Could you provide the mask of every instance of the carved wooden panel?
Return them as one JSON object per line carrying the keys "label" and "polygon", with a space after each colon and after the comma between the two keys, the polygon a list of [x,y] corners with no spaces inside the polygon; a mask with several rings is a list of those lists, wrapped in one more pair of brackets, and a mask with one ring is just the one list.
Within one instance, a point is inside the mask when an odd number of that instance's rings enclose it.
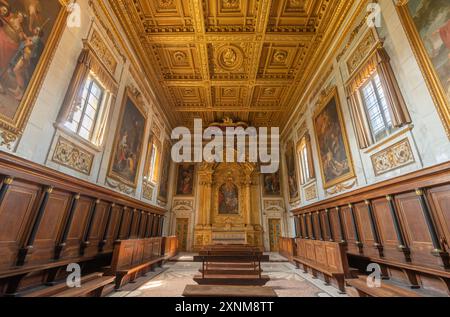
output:
{"label": "carved wooden panel", "polygon": [[381,244],[383,245],[385,257],[388,257],[402,261],[404,261],[404,257],[401,253],[398,248],[399,244],[395,229],[393,219],[389,207],[388,201],[384,198],[373,200],[372,204],[374,213],[380,233]]}
{"label": "carved wooden panel", "polygon": [[360,239],[364,246],[364,254],[368,256],[378,256],[379,254],[377,250],[374,246],[376,242],[372,232],[371,221],[369,213],[368,206],[364,203],[359,203],[354,205],[354,212],[355,212],[360,235]]}
{"label": "carved wooden panel", "polygon": [[431,265],[439,265],[438,258],[432,255],[432,252],[434,248],[432,242],[430,232],[427,225],[421,205],[419,197],[415,192],[408,193],[396,196],[396,204],[397,202],[399,216],[403,225],[403,229],[405,233],[405,237],[412,254],[412,261],[415,262],[429,263]]}
{"label": "carved wooden panel", "polygon": [[79,256],[80,247],[83,237],[87,223],[87,219],[92,205],[95,201],[89,198],[81,197],[74,212],[74,215],[70,227],[67,240],[66,245],[63,251],[63,257],[75,257]]}
{"label": "carved wooden panel", "polygon": [[15,181],[10,187],[0,207],[0,255],[0,269],[4,269],[14,265],[17,257],[17,251],[21,246],[24,235],[26,233],[27,225],[33,212],[40,188],[33,184],[29,184],[19,181]]}
{"label": "carved wooden panel", "polygon": [[446,241],[446,246],[449,250],[450,236],[450,185],[433,188],[429,191],[430,201],[435,211],[434,215],[438,226],[440,239]]}
{"label": "carved wooden panel", "polygon": [[41,221],[37,232],[33,247],[33,251],[30,255],[28,263],[32,264],[46,262],[53,259],[55,246],[57,243],[59,235],[62,229],[62,225],[72,198],[71,194],[57,190],[54,190],[50,195]]}

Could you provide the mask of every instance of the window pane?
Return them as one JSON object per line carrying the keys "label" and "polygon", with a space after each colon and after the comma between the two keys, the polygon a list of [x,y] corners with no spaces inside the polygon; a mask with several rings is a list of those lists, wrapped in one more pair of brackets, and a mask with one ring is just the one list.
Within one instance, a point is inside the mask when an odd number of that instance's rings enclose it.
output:
{"label": "window pane", "polygon": [[79,135],[84,138],[84,139],[89,140],[90,135],[89,131],[82,127],[81,128],[79,132]]}

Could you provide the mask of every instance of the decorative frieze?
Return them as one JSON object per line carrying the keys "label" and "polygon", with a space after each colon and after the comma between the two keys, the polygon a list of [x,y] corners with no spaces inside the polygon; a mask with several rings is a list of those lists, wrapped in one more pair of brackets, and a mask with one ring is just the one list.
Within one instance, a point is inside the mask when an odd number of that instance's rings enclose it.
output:
{"label": "decorative frieze", "polygon": [[316,184],[314,184],[310,186],[305,188],[304,190],[305,196],[305,200],[308,201],[314,200],[317,199],[317,189]]}
{"label": "decorative frieze", "polygon": [[405,139],[370,157],[373,165],[374,171],[376,176],[378,176],[398,168],[406,166],[415,163],[415,159],[411,149],[410,143],[408,139]]}
{"label": "decorative frieze", "polygon": [[326,191],[326,195],[329,196],[335,195],[351,189],[355,187],[357,183],[357,181],[355,178],[353,181],[347,182],[342,183],[335,186]]}
{"label": "decorative frieze", "polygon": [[118,63],[111,52],[98,32],[94,28],[94,30],[89,41],[89,43],[95,53],[99,59],[104,65],[111,74],[114,75],[116,71]]}
{"label": "decorative frieze", "polygon": [[377,41],[373,32],[369,31],[364,37],[359,44],[347,61],[347,65],[349,74],[352,74],[363,62],[369,55],[371,50],[373,49]]}
{"label": "decorative frieze", "polygon": [[143,187],[142,192],[143,198],[148,199],[146,200],[152,201],[154,193],[154,187],[151,183],[145,182],[143,182]]}
{"label": "decorative frieze", "polygon": [[93,162],[95,155],[85,150],[71,142],[60,136],[57,142],[57,144],[53,153],[52,161],[58,164],[69,168],[87,175],[90,175]]}
{"label": "decorative frieze", "polygon": [[121,192],[128,195],[134,196],[135,194],[135,189],[132,188],[122,183],[116,181],[109,178],[106,179],[106,184],[112,188]]}

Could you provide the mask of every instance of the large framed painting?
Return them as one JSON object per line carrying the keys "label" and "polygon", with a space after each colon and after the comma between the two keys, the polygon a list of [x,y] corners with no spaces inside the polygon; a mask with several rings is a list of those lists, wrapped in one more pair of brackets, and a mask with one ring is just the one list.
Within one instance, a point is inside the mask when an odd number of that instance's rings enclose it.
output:
{"label": "large framed painting", "polygon": [[280,196],[281,194],[280,177],[279,172],[275,172],[277,173],[268,174],[264,174],[262,175],[263,179],[263,189],[264,196]]}
{"label": "large framed painting", "polygon": [[219,187],[218,196],[218,209],[219,215],[239,215],[239,193],[238,188],[233,182],[229,180],[223,184]]}
{"label": "large framed painting", "polygon": [[160,201],[167,202],[168,196],[168,190],[169,174],[171,158],[171,154],[170,143],[166,141],[165,141],[163,150],[164,152],[162,159],[163,159],[161,169],[159,183],[158,198]]}
{"label": "large framed painting", "polygon": [[286,148],[285,156],[286,164],[286,168],[288,180],[287,179],[288,184],[289,196],[291,203],[299,200],[300,198],[298,182],[298,177],[296,159],[294,145],[293,141],[288,141]]}
{"label": "large framed painting", "polygon": [[51,1],[35,0],[0,0],[0,127],[16,138],[21,134],[28,119],[45,75],[67,21],[68,11],[66,7],[67,0],[55,0]]}
{"label": "large framed painting", "polygon": [[194,189],[194,175],[195,165],[193,164],[181,164],[178,166],[177,185],[177,190],[176,192],[178,196],[189,196],[193,195]]}
{"label": "large framed painting", "polygon": [[139,104],[134,98],[133,94],[127,89],[124,98],[121,109],[118,126],[115,137],[110,163],[108,177],[127,185],[133,188],[137,188],[138,175],[143,147],[144,137],[144,133],[146,126],[146,116],[144,111]]}
{"label": "large framed painting", "polygon": [[327,189],[355,177],[352,159],[340,106],[337,88],[335,87],[323,100],[319,105],[314,116],[314,125],[316,140],[319,156],[319,160],[324,188]]}
{"label": "large framed painting", "polygon": [[447,0],[403,0],[397,2],[397,7],[401,20],[428,86],[430,90],[447,133],[450,139],[450,2]]}

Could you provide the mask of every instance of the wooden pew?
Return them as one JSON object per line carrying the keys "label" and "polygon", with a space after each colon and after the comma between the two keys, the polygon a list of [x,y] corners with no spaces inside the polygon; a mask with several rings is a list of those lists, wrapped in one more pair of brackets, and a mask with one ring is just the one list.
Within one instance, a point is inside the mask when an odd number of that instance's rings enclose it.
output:
{"label": "wooden pew", "polygon": [[346,280],[347,285],[351,287],[357,291],[355,292],[347,288],[348,294],[354,297],[423,297],[419,293],[414,291],[403,288],[384,281],[381,282],[381,287],[369,287],[367,283],[367,276],[361,275],[358,278]]}
{"label": "wooden pew", "polygon": [[202,260],[202,267],[200,270],[201,275],[196,275],[193,280],[202,285],[256,285],[263,286],[270,280],[268,276],[262,275],[261,262],[262,251],[249,246],[209,246],[204,248],[200,252],[200,256]]}
{"label": "wooden pew", "polygon": [[148,271],[152,270],[155,265],[162,265],[165,258],[161,253],[161,238],[146,238],[144,239],[134,239],[119,241],[116,242],[113,254],[112,262],[110,267],[106,269],[106,274],[116,276],[115,288],[118,290],[126,284],[133,281],[140,276],[145,275]]}
{"label": "wooden pew", "polygon": [[279,237],[279,253],[286,258],[291,262],[292,262],[295,255],[296,255],[295,238],[293,238]]}
{"label": "wooden pew", "polygon": [[178,254],[178,239],[175,235],[170,237],[163,237],[162,242],[162,250],[164,250],[163,254],[166,260],[170,259]]}
{"label": "wooden pew", "polygon": [[77,263],[86,268],[83,273],[97,272],[110,263],[115,241],[121,239],[154,236],[160,236],[163,223],[162,216],[165,210],[151,205],[109,189],[67,175],[4,152],[0,152],[0,226],[2,234],[0,240],[0,296],[16,296],[27,290],[47,284],[51,284],[67,275],[64,268],[70,263]]}
{"label": "wooden pew", "polygon": [[25,293],[20,296],[24,297],[101,297],[103,290],[105,286],[114,282],[115,277],[111,276],[104,276],[103,273],[97,272],[81,277],[81,287],[77,288],[69,288],[65,280],[53,286],[46,287],[33,291]]}
{"label": "wooden pew", "polygon": [[434,292],[441,296],[450,295],[450,257],[449,253],[450,229],[450,161],[354,190],[293,210],[296,221],[297,234],[301,238],[312,238],[341,242],[346,245],[346,252],[351,266],[365,273],[368,263],[379,263],[383,271],[383,277],[399,281],[412,287]]}
{"label": "wooden pew", "polygon": [[303,239],[296,239],[297,249],[297,255],[292,259],[298,264],[302,265],[305,273],[308,273],[308,269],[310,269],[313,276],[317,278],[319,273],[321,273],[324,280],[327,284],[333,283],[343,293],[345,293],[345,277],[349,276],[349,269],[345,252],[345,246],[339,243],[326,241]]}

